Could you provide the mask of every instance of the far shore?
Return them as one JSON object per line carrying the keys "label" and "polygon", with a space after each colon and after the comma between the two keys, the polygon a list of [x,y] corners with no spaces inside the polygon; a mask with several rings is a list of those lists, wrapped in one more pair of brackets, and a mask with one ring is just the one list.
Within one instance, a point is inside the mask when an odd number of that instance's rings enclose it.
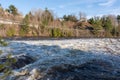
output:
{"label": "far shore", "polygon": [[43,37],[3,37],[3,39],[8,40],[59,40],[72,39],[120,39],[120,37],[60,37],[56,38],[52,37],[45,37],[41,36]]}

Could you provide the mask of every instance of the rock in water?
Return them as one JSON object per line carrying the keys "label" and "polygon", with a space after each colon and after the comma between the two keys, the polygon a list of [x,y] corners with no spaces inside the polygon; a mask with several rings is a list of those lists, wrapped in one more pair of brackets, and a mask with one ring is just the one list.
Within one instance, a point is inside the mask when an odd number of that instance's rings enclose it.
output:
{"label": "rock in water", "polygon": [[[11,65],[5,66],[4,69],[3,69],[0,70],[0,72],[4,71],[5,68],[9,68],[8,67],[12,69],[18,69],[23,67],[28,64],[33,63],[35,61],[32,57],[25,55],[20,55],[18,56],[18,55],[10,58],[11,61],[12,59],[15,60],[12,64],[11,62]],[[7,62],[8,58],[5,57],[0,59],[0,63],[3,64],[6,62]]]}
{"label": "rock in water", "polygon": [[37,69],[33,69],[30,73],[31,77],[30,75],[27,80],[39,80],[37,79],[41,78],[41,74],[40,73]]}
{"label": "rock in water", "polygon": [[12,68],[14,69],[18,69],[25,66],[26,65],[34,62],[35,60],[31,57],[26,55],[22,55],[18,57],[16,57],[17,62],[16,60],[16,62],[12,64]]}
{"label": "rock in water", "polygon": [[77,66],[73,65],[66,64],[52,67],[48,70],[46,75],[41,79],[38,80],[120,80],[120,70],[118,69],[114,69],[114,68],[111,64],[111,63],[101,60],[92,60],[90,61],[85,63]]}
{"label": "rock in water", "polygon": [[13,75],[16,76],[23,76],[29,74],[29,71],[28,70],[24,70],[20,72],[14,71],[13,70]]}

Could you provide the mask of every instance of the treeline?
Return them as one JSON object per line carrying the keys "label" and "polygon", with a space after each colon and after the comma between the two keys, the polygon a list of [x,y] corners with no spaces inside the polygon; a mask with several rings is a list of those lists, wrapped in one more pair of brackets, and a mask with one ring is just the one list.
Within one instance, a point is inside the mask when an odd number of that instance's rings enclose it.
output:
{"label": "treeline", "polygon": [[87,21],[91,24],[92,24],[92,25],[94,29],[93,34],[97,36],[100,36],[100,32],[99,34],[100,30],[102,32],[104,32],[104,36],[107,37],[116,37],[120,36],[120,15],[114,16],[116,15],[105,15],[107,16],[97,17],[91,18]]}
{"label": "treeline", "polygon": [[[79,15],[76,16],[72,14],[68,15],[65,15],[61,18],[56,17],[56,16],[53,11],[50,10],[46,8],[45,10],[40,9],[34,10],[32,10],[27,14],[23,17],[22,15],[14,5],[10,5],[7,9],[3,9],[1,5],[0,8],[0,18],[9,19],[13,21],[13,24],[0,24],[0,36],[11,37],[17,36],[20,37],[32,37],[30,36],[38,37],[42,36],[49,37],[119,37],[120,35],[120,15],[114,16],[116,15],[107,15],[100,17],[93,17],[89,19],[87,19],[86,14],[80,12]],[[15,21],[19,22],[18,24],[14,24]],[[6,16],[7,14],[7,18]]]}

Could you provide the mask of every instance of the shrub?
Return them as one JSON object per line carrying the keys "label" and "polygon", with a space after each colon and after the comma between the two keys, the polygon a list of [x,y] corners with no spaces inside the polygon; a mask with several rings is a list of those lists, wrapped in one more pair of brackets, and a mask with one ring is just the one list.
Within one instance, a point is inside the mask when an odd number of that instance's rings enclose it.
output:
{"label": "shrub", "polygon": [[15,34],[15,29],[13,28],[9,28],[6,33],[7,36],[10,37],[14,36]]}
{"label": "shrub", "polygon": [[55,28],[51,30],[52,37],[61,37],[62,33],[60,29],[59,28]]}

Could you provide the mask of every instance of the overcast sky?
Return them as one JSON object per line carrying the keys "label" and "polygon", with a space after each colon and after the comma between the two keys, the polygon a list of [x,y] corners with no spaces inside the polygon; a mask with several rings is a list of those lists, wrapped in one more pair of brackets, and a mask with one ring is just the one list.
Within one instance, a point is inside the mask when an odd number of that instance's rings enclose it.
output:
{"label": "overcast sky", "polygon": [[31,10],[40,8],[43,9],[47,8],[50,9],[59,17],[63,16],[65,14],[73,14],[78,15],[79,12],[83,12],[87,14],[86,15],[89,17],[93,16],[97,16],[100,15],[98,16],[109,14],[116,14],[114,15],[120,14],[120,0],[0,0],[1,5],[5,8],[6,8],[11,4],[15,5],[19,10],[21,12],[24,14],[28,13]]}

